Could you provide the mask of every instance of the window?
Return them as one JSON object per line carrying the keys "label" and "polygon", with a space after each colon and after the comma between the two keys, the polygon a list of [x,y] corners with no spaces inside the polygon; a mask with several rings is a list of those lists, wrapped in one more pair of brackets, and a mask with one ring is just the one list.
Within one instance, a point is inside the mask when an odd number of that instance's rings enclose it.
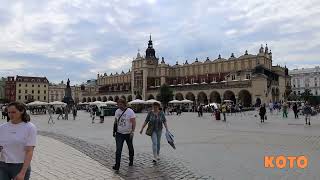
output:
{"label": "window", "polygon": [[25,96],[25,100],[27,100],[27,96]]}
{"label": "window", "polygon": [[37,86],[40,88],[40,85]]}
{"label": "window", "polygon": [[318,91],[316,89],[315,94],[316,95],[318,95]]}
{"label": "window", "polygon": [[21,84],[19,84],[19,87],[21,87]]}
{"label": "window", "polygon": [[21,90],[19,90],[19,93],[21,93]]}
{"label": "window", "polygon": [[246,74],[246,79],[251,79],[251,75],[250,74]]}
{"label": "window", "polygon": [[32,87],[34,87],[34,84],[32,84]]}
{"label": "window", "polygon": [[296,91],[294,91],[294,95],[296,95]]}
{"label": "window", "polygon": [[38,90],[38,94],[40,94],[40,90]]}
{"label": "window", "polygon": [[25,87],[28,87],[28,84],[25,84]]}
{"label": "window", "polygon": [[44,90],[44,94],[46,94],[46,90]]}
{"label": "window", "polygon": [[25,90],[25,93],[28,93],[28,90]]}
{"label": "window", "polygon": [[232,75],[232,80],[235,80],[235,75]]}
{"label": "window", "polygon": [[34,90],[32,90],[32,94],[34,94]]}
{"label": "window", "polygon": [[46,100],[46,96],[44,96],[44,100]]}
{"label": "window", "polygon": [[18,99],[21,100],[21,96],[19,94]]}
{"label": "window", "polygon": [[46,87],[46,85],[43,86]]}
{"label": "window", "polygon": [[38,96],[37,99],[40,100],[40,96]]}
{"label": "window", "polygon": [[299,96],[301,94],[299,90],[298,93]]}

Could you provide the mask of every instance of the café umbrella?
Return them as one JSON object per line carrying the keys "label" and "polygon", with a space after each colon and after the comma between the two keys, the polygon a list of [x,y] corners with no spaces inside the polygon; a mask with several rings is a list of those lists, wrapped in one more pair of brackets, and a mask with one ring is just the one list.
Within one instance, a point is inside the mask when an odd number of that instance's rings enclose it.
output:
{"label": "caf\u00e9 umbrella", "polygon": [[131,105],[136,104],[146,104],[146,101],[138,99],[136,99],[128,103],[129,104]]}

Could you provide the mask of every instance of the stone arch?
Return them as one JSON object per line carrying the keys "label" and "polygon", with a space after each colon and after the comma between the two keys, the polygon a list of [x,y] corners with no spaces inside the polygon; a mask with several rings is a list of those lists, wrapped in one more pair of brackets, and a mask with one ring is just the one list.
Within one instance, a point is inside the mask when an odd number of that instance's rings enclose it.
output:
{"label": "stone arch", "polygon": [[251,93],[247,90],[241,90],[238,95],[239,99],[239,103],[240,103],[245,107],[250,107],[252,104],[252,97]]}
{"label": "stone arch", "polygon": [[182,93],[176,93],[175,98],[175,99],[180,101],[183,100],[184,100],[183,95]]}
{"label": "stone arch", "polygon": [[118,102],[119,98],[118,96],[115,96],[114,101],[117,102]]}
{"label": "stone arch", "polygon": [[83,98],[82,103],[83,101],[83,103],[87,101],[86,98]]}
{"label": "stone arch", "polygon": [[89,96],[87,99],[87,102],[91,102],[91,98]]}
{"label": "stone arch", "polygon": [[153,95],[151,93],[148,97],[148,100],[153,99],[155,99]]}
{"label": "stone arch", "polygon": [[92,100],[93,102],[96,101],[96,97],[93,97]]}
{"label": "stone arch", "polygon": [[210,100],[211,104],[212,102],[216,103],[219,103],[220,105],[221,101],[221,97],[220,93],[216,91],[212,91],[210,94]]}
{"label": "stone arch", "polygon": [[126,100],[126,97],[123,95],[120,97],[125,100]]}
{"label": "stone arch", "polygon": [[200,92],[197,97],[198,99],[198,103],[201,104],[208,104],[208,100],[207,96],[204,92]]}
{"label": "stone arch", "polygon": [[132,95],[129,95],[127,99],[128,99],[128,102],[132,101]]}
{"label": "stone arch", "polygon": [[188,92],[186,95],[186,99],[190,100],[195,102],[195,96],[192,92]]}
{"label": "stone arch", "polygon": [[101,97],[100,96],[96,99],[99,101],[102,101]]}
{"label": "stone arch", "polygon": [[137,96],[136,94],[136,99],[138,99],[142,100],[142,97],[139,93]]}
{"label": "stone arch", "polygon": [[113,101],[113,97],[111,96],[109,96],[108,99],[109,101]]}
{"label": "stone arch", "polygon": [[105,96],[104,95],[102,99],[104,103],[105,102],[107,101],[107,97]]}
{"label": "stone arch", "polygon": [[234,102],[232,103],[236,103],[236,100],[234,92],[230,90],[226,90],[228,91],[225,91],[223,96],[223,100],[230,100]]}

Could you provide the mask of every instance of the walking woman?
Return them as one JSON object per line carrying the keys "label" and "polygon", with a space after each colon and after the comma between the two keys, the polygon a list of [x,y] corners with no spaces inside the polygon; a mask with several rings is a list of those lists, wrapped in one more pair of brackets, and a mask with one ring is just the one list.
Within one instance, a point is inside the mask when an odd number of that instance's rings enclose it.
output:
{"label": "walking woman", "polygon": [[37,132],[36,128],[30,121],[30,116],[26,112],[26,107],[24,104],[17,102],[13,102],[8,105],[8,114],[10,117],[10,121],[1,125],[0,126],[0,180],[29,180],[30,176],[31,168],[30,166],[33,155],[34,148],[36,144],[36,138]]}
{"label": "walking woman", "polygon": [[154,103],[153,104],[153,110],[149,112],[143,125],[141,129],[140,134],[142,134],[143,130],[148,123],[148,126],[146,134],[150,136],[151,136],[153,153],[154,159],[153,157],[153,162],[156,163],[158,159],[159,160],[160,160],[159,156],[160,152],[160,145],[162,132],[163,124],[168,132],[168,128],[165,116],[163,112],[164,111],[160,111],[160,104],[156,102]]}

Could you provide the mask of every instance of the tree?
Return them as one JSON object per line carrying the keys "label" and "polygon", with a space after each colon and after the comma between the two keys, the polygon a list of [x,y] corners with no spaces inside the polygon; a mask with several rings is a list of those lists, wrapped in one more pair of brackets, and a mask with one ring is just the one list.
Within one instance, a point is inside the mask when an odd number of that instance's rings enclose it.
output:
{"label": "tree", "polygon": [[301,98],[305,101],[309,101],[309,100],[312,95],[311,90],[309,89],[305,89],[305,91],[301,94]]}
{"label": "tree", "polygon": [[160,87],[160,91],[158,96],[157,97],[158,100],[165,106],[167,105],[169,101],[173,100],[173,96],[174,97],[172,89],[166,84],[164,84]]}
{"label": "tree", "polygon": [[288,96],[288,100],[291,101],[297,101],[299,98],[296,94],[292,93]]}

